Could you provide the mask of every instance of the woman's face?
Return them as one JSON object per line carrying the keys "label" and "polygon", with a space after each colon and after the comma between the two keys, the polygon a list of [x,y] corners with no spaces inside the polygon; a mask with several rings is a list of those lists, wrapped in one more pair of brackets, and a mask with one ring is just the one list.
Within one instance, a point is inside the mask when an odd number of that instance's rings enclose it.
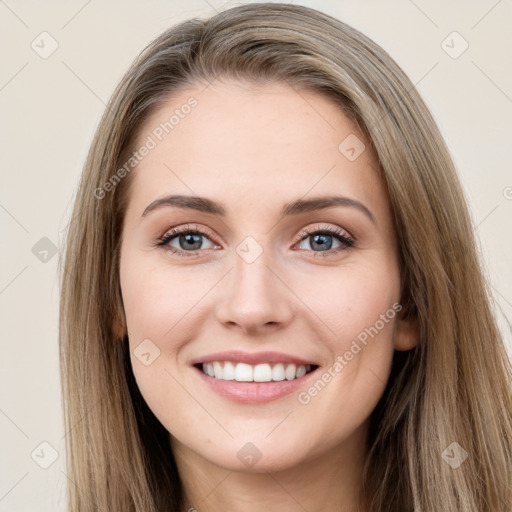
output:
{"label": "woman's face", "polygon": [[143,126],[136,149],[147,146],[140,163],[135,167],[123,232],[120,275],[134,375],[146,403],[173,437],[173,447],[230,470],[260,471],[286,469],[326,454],[345,454],[348,447],[363,446],[370,415],[386,387],[394,350],[408,350],[417,343],[410,327],[400,317],[400,279],[392,214],[385,185],[378,175],[376,159],[367,142],[337,106],[324,96],[276,83],[258,89],[247,84],[214,82],[211,86],[186,89],[163,106]]}

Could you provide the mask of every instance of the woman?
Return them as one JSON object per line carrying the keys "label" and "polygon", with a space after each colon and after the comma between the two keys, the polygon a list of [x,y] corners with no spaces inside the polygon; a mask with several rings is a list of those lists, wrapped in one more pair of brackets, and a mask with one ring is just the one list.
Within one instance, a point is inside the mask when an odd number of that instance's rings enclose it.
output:
{"label": "woman", "polygon": [[447,511],[512,511],[512,453],[511,366],[491,309],[487,286],[480,268],[468,210],[450,155],[429,111],[402,70],[377,44],[346,24],[308,7],[263,3],[231,8],[206,21],[194,19],[173,27],[154,40],[135,61],[113,94],[93,141],[78,190],[63,263],[60,332],[63,389],[68,436],[69,511],[245,510]]}

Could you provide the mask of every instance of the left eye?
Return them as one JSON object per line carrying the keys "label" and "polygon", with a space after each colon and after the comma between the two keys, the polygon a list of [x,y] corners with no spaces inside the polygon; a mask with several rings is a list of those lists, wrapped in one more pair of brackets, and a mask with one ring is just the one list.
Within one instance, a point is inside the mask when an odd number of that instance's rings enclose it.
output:
{"label": "left eye", "polygon": [[[301,248],[307,250],[322,251],[335,250],[344,244],[334,235],[329,233],[319,233],[317,234],[312,234],[305,237],[298,244],[302,244],[305,242],[309,242],[309,247]],[[333,243],[338,243],[338,246],[333,247]]]}

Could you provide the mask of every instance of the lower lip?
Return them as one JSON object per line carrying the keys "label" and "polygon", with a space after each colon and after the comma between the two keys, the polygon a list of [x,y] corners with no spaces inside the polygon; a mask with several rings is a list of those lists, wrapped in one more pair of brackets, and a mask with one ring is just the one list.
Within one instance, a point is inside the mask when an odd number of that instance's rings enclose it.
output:
{"label": "lower lip", "polygon": [[229,381],[215,378],[207,375],[199,369],[194,366],[194,369],[208,386],[214,391],[220,395],[234,402],[249,404],[270,402],[290,394],[304,386],[311,376],[317,372],[318,368],[308,373],[301,377],[290,381],[286,380],[281,381],[261,382],[238,382],[233,380]]}

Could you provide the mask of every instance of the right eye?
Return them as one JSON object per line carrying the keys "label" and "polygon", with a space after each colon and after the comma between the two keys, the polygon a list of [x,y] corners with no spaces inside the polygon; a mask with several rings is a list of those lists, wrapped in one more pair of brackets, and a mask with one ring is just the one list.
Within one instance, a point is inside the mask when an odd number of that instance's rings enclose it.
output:
{"label": "right eye", "polygon": [[[194,255],[202,249],[210,249],[215,247],[215,245],[207,234],[197,228],[191,228],[188,226],[184,226],[179,228],[174,228],[169,231],[158,239],[157,246],[180,255]],[[203,238],[207,239],[211,246],[205,248],[202,239]]]}

